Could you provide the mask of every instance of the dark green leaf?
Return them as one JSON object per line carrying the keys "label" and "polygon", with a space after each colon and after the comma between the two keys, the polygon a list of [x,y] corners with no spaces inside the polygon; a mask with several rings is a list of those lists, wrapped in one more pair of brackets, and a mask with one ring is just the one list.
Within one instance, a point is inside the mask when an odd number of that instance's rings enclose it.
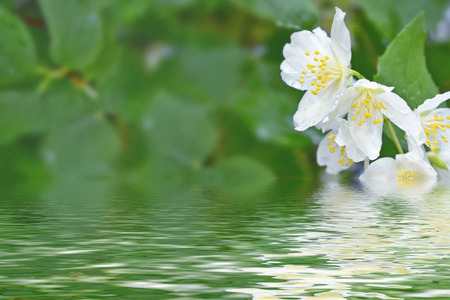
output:
{"label": "dark green leaf", "polygon": [[35,48],[32,40],[26,28],[18,18],[0,7],[0,83],[8,83],[16,80],[25,75],[33,69],[35,61]]}
{"label": "dark green leaf", "polygon": [[441,90],[443,92],[450,90],[450,61],[449,57],[450,49],[450,41],[445,43],[432,45],[426,49],[427,64],[428,64],[431,74],[434,80]]}
{"label": "dark green leaf", "polygon": [[403,98],[408,103],[411,108],[415,108],[422,103],[426,99],[430,98],[437,94],[438,90],[432,79],[430,74],[427,69],[424,53],[425,34],[424,21],[424,14],[421,14],[404,28],[388,47],[386,51],[380,59],[378,65],[378,73],[375,77],[375,81],[379,82],[386,85],[395,87],[394,92]]}
{"label": "dark green leaf", "polygon": [[80,0],[39,0],[48,25],[51,37],[51,54],[56,63],[63,65],[72,69],[81,70],[89,66],[95,59],[99,53],[102,45],[102,21],[97,11],[93,10],[91,6]]}
{"label": "dark green leaf", "polygon": [[392,40],[400,30],[422,11],[424,11],[426,15],[426,26],[427,30],[434,30],[437,24],[442,18],[448,4],[448,0],[432,0],[422,1],[400,0],[379,0],[375,1],[371,0],[358,0],[363,6],[369,18],[373,21],[374,25],[378,27],[384,36]]}

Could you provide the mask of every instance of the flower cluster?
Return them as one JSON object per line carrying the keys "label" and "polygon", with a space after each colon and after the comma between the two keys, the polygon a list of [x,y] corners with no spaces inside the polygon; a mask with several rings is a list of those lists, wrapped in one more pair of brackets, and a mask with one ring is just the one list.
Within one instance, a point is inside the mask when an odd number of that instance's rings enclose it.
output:
{"label": "flower cluster", "polygon": [[[408,185],[419,183],[432,183],[436,181],[438,172],[445,178],[450,160],[450,144],[447,129],[450,133],[450,109],[437,107],[443,102],[450,98],[450,92],[438,95],[432,99],[425,100],[414,112],[402,98],[393,92],[393,88],[365,79],[357,72],[350,69],[351,55],[351,40],[349,31],[344,22],[345,13],[337,7],[329,37],[321,28],[316,28],[312,32],[304,30],[291,35],[291,43],[286,44],[283,51],[285,59],[281,65],[281,77],[288,85],[297,89],[306,91],[294,116],[295,130],[303,131],[310,127],[315,126],[327,134],[319,145],[317,155],[318,164],[326,167],[326,172],[335,174],[358,162],[366,161],[366,170],[359,180],[368,184],[376,184],[384,187]],[[382,145],[383,123],[385,122],[391,133],[400,153],[395,159],[389,158],[378,159]],[[404,131],[407,138],[409,152],[404,154],[393,129],[391,122]],[[354,76],[362,79],[355,81]],[[377,160],[369,165],[370,160]]]}

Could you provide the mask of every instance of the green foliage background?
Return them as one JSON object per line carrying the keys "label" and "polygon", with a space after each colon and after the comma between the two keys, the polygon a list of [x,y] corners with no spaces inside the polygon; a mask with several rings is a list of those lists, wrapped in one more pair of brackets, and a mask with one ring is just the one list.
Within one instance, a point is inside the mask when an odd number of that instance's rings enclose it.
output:
{"label": "green foliage background", "polygon": [[[151,186],[167,183],[190,184],[219,189],[238,188],[243,191],[270,182],[275,178],[298,177],[314,179],[320,170],[316,165],[315,150],[320,133],[312,129],[303,134],[293,131],[292,118],[303,93],[285,85],[281,80],[279,66],[283,59],[282,50],[293,32],[320,26],[329,32],[336,5],[347,12],[346,22],[352,34],[353,52],[352,67],[369,79],[375,78],[383,84],[397,86],[396,90],[413,108],[436,93],[447,91],[450,86],[449,40],[437,42],[426,38],[436,28],[448,4],[448,0],[384,1],[360,0],[346,1],[272,0],[94,0],[5,0],[0,5],[0,155],[2,163],[2,183],[6,186],[27,178],[43,181],[53,177],[99,178],[114,177]],[[394,146],[387,140],[383,155],[395,155]]]}

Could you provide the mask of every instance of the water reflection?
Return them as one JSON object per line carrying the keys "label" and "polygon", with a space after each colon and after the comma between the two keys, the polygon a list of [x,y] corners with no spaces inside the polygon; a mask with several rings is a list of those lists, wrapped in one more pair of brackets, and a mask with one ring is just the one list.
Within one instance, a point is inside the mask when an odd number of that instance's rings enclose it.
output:
{"label": "water reflection", "polygon": [[101,299],[107,297],[118,299],[408,299],[447,297],[450,293],[449,263],[450,229],[447,220],[449,191],[443,188],[435,189],[426,197],[381,197],[361,189],[333,183],[311,188],[307,182],[282,182],[270,189],[244,196],[189,188],[164,192],[126,187],[109,180],[85,181],[54,181],[47,189],[34,196],[5,195],[0,203],[0,299]]}
{"label": "water reflection", "polygon": [[450,191],[444,188],[438,189],[426,197],[397,197],[383,198],[351,187],[330,183],[314,196],[320,206],[310,212],[321,220],[308,224],[299,224],[299,233],[289,233],[288,244],[297,243],[298,247],[288,247],[285,252],[269,253],[259,256],[265,266],[243,270],[265,277],[258,288],[233,289],[229,291],[250,294],[256,299],[358,299],[362,298],[377,299],[412,299],[450,296],[450,277],[447,270],[450,246],[448,218]]}

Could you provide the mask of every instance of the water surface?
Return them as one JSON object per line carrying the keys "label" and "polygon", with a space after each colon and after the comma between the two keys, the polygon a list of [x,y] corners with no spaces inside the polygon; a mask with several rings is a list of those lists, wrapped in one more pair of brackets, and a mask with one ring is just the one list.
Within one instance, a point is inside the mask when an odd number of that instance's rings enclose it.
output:
{"label": "water surface", "polygon": [[377,196],[358,187],[330,183],[314,185],[299,181],[285,181],[261,190],[240,192],[223,191],[208,191],[192,188],[169,189],[157,191],[119,187],[109,181],[69,182],[56,182],[44,190],[32,193],[13,191],[2,193],[0,204],[0,299],[308,299],[450,299],[450,226],[448,220],[450,190],[437,188],[423,196]]}

